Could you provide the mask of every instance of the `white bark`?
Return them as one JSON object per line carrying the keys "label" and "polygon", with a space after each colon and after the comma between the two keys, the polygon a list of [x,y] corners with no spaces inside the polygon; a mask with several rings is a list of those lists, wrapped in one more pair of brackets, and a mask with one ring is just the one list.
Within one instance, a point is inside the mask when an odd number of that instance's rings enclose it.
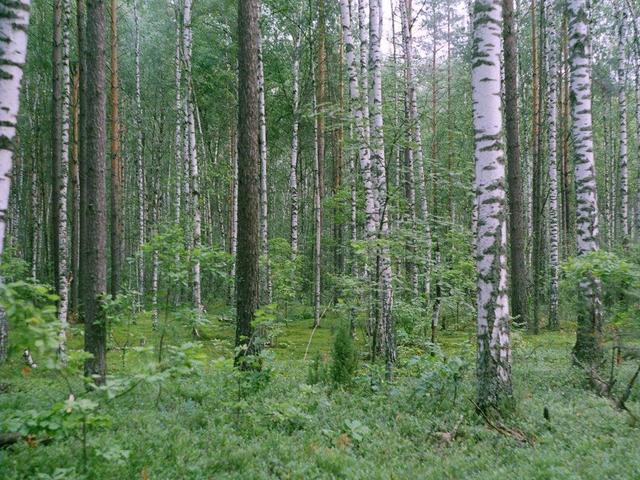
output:
{"label": "white bark", "polygon": [[260,214],[261,218],[260,229],[260,235],[262,255],[265,263],[263,285],[263,291],[264,299],[268,305],[272,303],[272,283],[270,269],[269,251],[268,218],[268,199],[267,164],[268,154],[267,141],[265,91],[262,47],[260,44],[258,54],[258,80],[259,102],[259,114],[260,130],[259,134],[260,146],[260,162],[261,166],[260,183]]}
{"label": "white bark", "polygon": [[503,142],[503,126],[501,89],[502,5],[500,0],[475,0],[474,15],[472,73],[472,90],[476,169],[475,174],[478,215],[476,247],[477,251],[477,343],[478,404],[481,408],[497,405],[503,400],[511,397],[511,352],[509,330],[509,305],[507,291],[505,162]]}
{"label": "white bark", "polygon": [[550,241],[549,245],[550,263],[550,294],[549,327],[558,328],[558,288],[559,266],[559,239],[558,216],[558,188],[557,155],[557,62],[558,57],[556,19],[557,10],[555,6],[555,0],[546,0],[545,4],[546,20],[546,31],[545,57],[548,63],[547,98],[548,157],[549,191],[549,235]]}
{"label": "white bark", "polygon": [[57,227],[58,243],[58,292],[59,298],[58,302],[59,340],[59,353],[64,362],[66,355],[66,338],[69,296],[68,279],[68,231],[67,208],[67,197],[69,166],[70,120],[71,85],[70,80],[69,45],[71,7],[69,0],[61,0],[61,23],[59,27],[62,33],[61,62],[59,73],[62,85],[61,112],[61,123],[59,132],[61,140],[60,145],[57,185],[58,192],[58,205],[53,207],[58,209],[58,223]]}
{"label": "white bark", "polygon": [[180,226],[181,216],[182,190],[183,153],[182,148],[182,108],[181,87],[182,77],[181,44],[181,29],[179,19],[176,11],[176,40],[175,63],[175,112],[176,118],[174,140],[175,156],[176,178],[176,196],[175,200],[176,224]]}
{"label": "white bark", "polygon": [[[595,163],[593,148],[591,81],[591,42],[588,23],[590,6],[588,0],[569,0],[567,5],[569,32],[571,109],[572,124],[571,131],[573,142],[575,159],[576,209],[577,253],[581,255],[598,250],[598,210]],[[585,278],[580,284],[583,292],[585,309],[578,318],[577,337],[574,353],[580,361],[596,361],[600,355],[601,315],[599,283]]]}
{"label": "white bark", "polygon": [[619,191],[620,199],[620,210],[619,219],[621,230],[620,232],[622,243],[627,244],[629,237],[629,227],[628,216],[629,206],[628,183],[628,155],[627,132],[627,122],[626,115],[627,111],[626,92],[626,66],[625,43],[625,27],[627,16],[625,6],[619,7],[618,30],[618,92],[620,124],[619,137],[619,165],[620,187]]}
{"label": "white bark", "polygon": [[[0,41],[2,45],[0,49],[0,257],[3,252],[6,223],[6,217],[9,199],[14,143],[19,106],[21,82],[27,50],[27,35],[29,19],[30,0],[19,0],[13,3],[0,5]],[[4,309],[0,308],[0,362],[5,361],[8,351],[8,322]]]}
{"label": "white bark", "polygon": [[[368,241],[375,238],[375,233],[378,227],[378,213],[377,194],[374,186],[373,171],[371,163],[369,111],[368,88],[369,77],[368,66],[369,34],[366,21],[366,0],[358,0],[358,21],[360,37],[360,68],[359,89],[357,82],[355,87],[357,94],[359,90],[358,109],[362,120],[361,122],[359,139],[360,145],[360,161],[365,193],[366,232]],[[352,92],[354,87],[350,86]],[[359,79],[355,75],[356,81]],[[358,119],[356,115],[356,125]]]}
{"label": "white bark", "polygon": [[[400,12],[401,16],[403,46],[405,62],[405,81],[406,87],[405,107],[410,127],[407,132],[409,145],[406,152],[406,166],[410,191],[409,200],[412,218],[412,227],[415,234],[415,226],[416,220],[415,216],[416,196],[414,185],[418,186],[418,196],[420,204],[420,217],[424,226],[424,236],[427,246],[425,285],[425,289],[428,295],[430,288],[431,238],[428,220],[427,194],[421,133],[417,104],[416,86],[414,78],[413,55],[413,41],[410,21],[412,20],[411,0],[401,0]],[[416,184],[414,171],[416,167],[418,179]],[[413,289],[417,292],[417,278]]]}
{"label": "white bark", "polygon": [[140,62],[141,51],[140,46],[140,32],[138,6],[138,0],[134,0],[133,7],[134,14],[135,40],[135,88],[136,116],[135,114],[137,132],[136,155],[138,199],[138,259],[137,263],[138,275],[138,280],[139,302],[142,309],[144,302],[144,291],[145,287],[144,282],[145,277],[144,270],[144,263],[143,248],[145,240],[145,187],[143,155],[143,118],[141,94],[141,85]]}
{"label": "white bark", "polygon": [[[192,31],[191,27],[192,9],[192,0],[185,0],[183,14],[183,59],[186,78],[187,91],[185,100],[186,110],[188,154],[191,202],[191,206],[193,217],[192,247],[198,255],[194,263],[193,272],[193,297],[194,307],[198,316],[203,315],[203,308],[201,296],[201,266],[199,258],[199,251],[201,244],[201,214],[199,196],[199,179],[197,153],[194,96],[192,84]],[[194,329],[196,336],[198,332]]]}
{"label": "white bark", "polygon": [[314,188],[313,192],[314,234],[313,267],[314,275],[314,329],[320,325],[321,307],[321,240],[322,222],[321,199],[321,194],[320,159],[318,145],[318,125],[319,119],[317,103],[315,79],[315,74],[314,72],[312,86],[313,90],[312,105],[312,112],[314,119],[314,161],[313,166]]}
{"label": "white bark", "polygon": [[[640,47],[637,47],[635,63],[635,87],[636,107],[635,111],[636,123],[636,167],[637,171],[635,207],[635,220],[636,240],[640,240]],[[636,34],[636,42],[640,41]]]}
{"label": "white bark", "polygon": [[[372,237],[376,228],[376,223],[372,188],[368,130],[366,126],[368,111],[365,115],[358,79],[358,70],[355,55],[356,51],[351,28],[352,23],[351,18],[350,4],[349,0],[340,0],[342,31],[349,84],[349,90],[351,109],[351,114],[354,120],[357,134],[359,149],[359,161],[363,179],[365,198],[366,230],[368,239]],[[352,197],[355,192],[355,178],[352,182]],[[352,228],[352,239],[355,239],[355,228]],[[365,19],[360,18],[361,29]],[[364,11],[360,11],[360,17],[364,16]],[[351,170],[355,177],[355,169]],[[363,0],[359,0],[361,7]]]}
{"label": "white bark", "polygon": [[2,44],[0,51],[0,256],[3,252],[6,223],[6,218],[10,189],[10,177],[14,147],[13,143],[16,132],[17,117],[19,108],[20,88],[27,49],[27,32],[29,21],[30,0],[18,0],[0,5],[0,40]]}
{"label": "white bark", "polygon": [[[377,197],[379,228],[379,237],[383,240],[387,239],[389,235],[387,185],[384,145],[382,107],[382,82],[381,78],[382,62],[380,46],[382,25],[380,0],[369,0],[369,36],[370,44],[369,57],[371,74],[369,95],[371,132],[371,160],[373,167]],[[393,366],[396,360],[395,331],[392,314],[393,300],[392,275],[389,247],[384,244],[379,247],[378,258],[378,270],[380,277],[380,302],[378,330],[382,335],[388,379],[392,377]]]}
{"label": "white bark", "polygon": [[598,249],[598,214],[595,167],[593,148],[592,119],[591,108],[591,49],[586,12],[587,6],[587,0],[568,0],[570,65],[571,72],[570,87],[572,98],[572,135],[574,143],[575,161],[575,176],[577,200],[576,222],[577,234],[577,251],[579,255]]}
{"label": "white bark", "polygon": [[234,136],[231,138],[232,160],[232,174],[231,197],[231,208],[230,231],[230,252],[232,259],[231,279],[233,280],[230,298],[232,304],[235,304],[235,280],[236,270],[238,219],[238,169],[237,142]]}
{"label": "white bark", "polygon": [[291,252],[294,259],[298,252],[298,221],[299,207],[297,170],[298,154],[299,149],[298,140],[299,114],[299,88],[300,66],[300,35],[296,32],[294,41],[293,62],[292,72],[293,76],[293,121],[291,147],[290,162],[290,174],[289,185],[291,201]]}

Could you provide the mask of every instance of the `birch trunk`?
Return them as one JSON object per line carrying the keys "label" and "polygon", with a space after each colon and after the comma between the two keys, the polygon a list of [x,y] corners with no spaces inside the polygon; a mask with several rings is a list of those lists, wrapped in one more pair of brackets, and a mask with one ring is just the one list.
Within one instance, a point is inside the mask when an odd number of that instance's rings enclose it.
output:
{"label": "birch trunk", "polygon": [[[371,175],[368,124],[368,109],[361,93],[361,84],[366,92],[366,81],[362,79],[363,69],[359,70],[361,74],[360,83],[358,77],[358,68],[355,55],[356,50],[351,29],[351,14],[349,0],[340,0],[342,31],[349,82],[349,91],[352,117],[353,117],[357,134],[359,149],[358,155],[363,182],[365,201],[366,229],[367,239],[372,238],[375,233],[376,223]],[[364,0],[358,0],[359,6],[359,19],[361,38],[361,42],[363,37],[368,42],[367,36],[364,27]],[[361,50],[360,64],[365,63],[364,72],[366,76],[366,51],[362,54],[365,48],[361,43]]]}
{"label": "birch trunk", "polygon": [[[197,151],[194,98],[192,83],[192,30],[191,26],[192,10],[192,0],[185,0],[183,14],[183,60],[185,72],[186,90],[187,129],[188,155],[190,180],[191,204],[193,219],[193,229],[192,246],[196,253],[196,257],[193,269],[193,301],[198,319],[203,315],[203,308],[201,294],[201,266],[199,257],[201,244],[201,214],[199,196]],[[196,337],[200,336],[196,327],[193,332]]]}
{"label": "birch trunk", "polygon": [[134,7],[135,43],[135,94],[136,112],[135,116],[137,133],[136,153],[138,199],[138,258],[137,262],[138,278],[139,304],[142,310],[144,307],[144,300],[145,280],[143,248],[145,241],[145,188],[143,150],[143,116],[141,94],[141,84],[140,61],[141,50],[140,47],[140,35],[138,5],[138,0],[134,0],[133,7]]}
{"label": "birch trunk", "polygon": [[379,276],[380,303],[378,323],[378,331],[382,334],[381,345],[384,349],[386,365],[386,375],[390,381],[393,377],[393,368],[396,358],[395,331],[394,320],[392,314],[393,296],[391,262],[389,248],[384,241],[388,238],[389,234],[387,203],[387,184],[384,145],[382,108],[382,83],[381,79],[382,61],[380,48],[382,24],[380,0],[369,0],[369,34],[370,46],[369,55],[371,76],[369,93],[372,155],[371,160],[374,167],[378,205],[378,236],[383,242],[378,249],[377,268]]}
{"label": "birch trunk", "polygon": [[265,94],[264,73],[262,51],[262,46],[259,44],[258,59],[258,77],[260,129],[259,132],[260,138],[260,193],[261,215],[261,226],[260,230],[261,252],[264,259],[263,287],[262,292],[263,300],[268,304],[272,304],[272,284],[270,268],[269,249],[268,220],[268,185],[267,178],[268,170],[267,166],[268,156],[267,134],[266,127],[266,115]]}
{"label": "birch trunk", "polygon": [[629,241],[629,230],[628,213],[629,209],[628,180],[628,155],[627,132],[627,127],[626,76],[625,35],[625,26],[627,19],[627,14],[624,6],[620,6],[618,14],[618,84],[619,118],[620,125],[619,136],[619,177],[620,185],[619,189],[620,201],[620,211],[619,215],[621,243],[626,246]]}
{"label": "birch trunk", "polygon": [[401,17],[403,36],[403,43],[406,65],[405,69],[408,107],[410,123],[409,133],[412,146],[416,146],[413,152],[413,164],[416,169],[417,181],[417,195],[420,205],[420,218],[423,223],[423,233],[426,246],[425,271],[425,292],[428,298],[430,293],[431,257],[432,245],[427,197],[427,178],[425,174],[423,148],[420,120],[417,103],[417,98],[413,57],[412,15],[411,0],[401,0]]}
{"label": "birch trunk", "polygon": [[368,61],[369,49],[369,34],[366,21],[367,20],[366,9],[368,0],[358,0],[358,19],[360,38],[360,96],[359,100],[362,119],[362,134],[360,139],[361,145],[360,160],[365,192],[365,204],[366,226],[367,238],[370,240],[374,238],[378,223],[378,214],[379,210],[377,202],[377,193],[374,187],[373,170],[371,164],[369,109],[369,101],[368,97],[369,81]]}
{"label": "birch trunk", "polygon": [[57,262],[55,270],[57,276],[56,280],[57,292],[59,297],[57,311],[59,326],[59,354],[62,360],[66,360],[66,333],[68,326],[68,241],[67,196],[69,165],[70,109],[71,86],[70,81],[69,48],[69,37],[71,8],[69,0],[57,0],[54,5],[54,140],[53,144],[54,152],[54,170],[55,174],[54,183],[53,205],[55,226],[54,246],[56,250],[54,258]]}
{"label": "birch trunk", "polygon": [[321,204],[321,185],[319,145],[319,116],[317,108],[317,101],[315,83],[315,76],[314,74],[313,83],[312,113],[314,118],[314,152],[313,175],[314,179],[313,202],[314,224],[313,274],[314,278],[313,291],[314,315],[314,329],[320,326],[321,279],[321,233],[322,227]]}
{"label": "birch trunk", "polygon": [[[408,217],[405,221],[410,224],[412,236],[409,252],[413,257],[415,254],[415,239],[417,234],[416,215],[416,197],[414,160],[415,130],[419,128],[417,124],[417,111],[414,117],[415,86],[413,80],[413,63],[412,40],[409,19],[412,15],[411,8],[411,0],[401,0],[400,13],[405,64],[404,68],[405,82],[405,117],[407,124],[411,126],[406,132],[407,146],[404,153],[405,183],[405,194],[407,202]],[[417,267],[412,261],[407,264],[410,280],[413,297],[418,297],[418,272]]]}
{"label": "birch trunk", "polygon": [[296,32],[294,36],[293,65],[292,71],[293,77],[293,107],[293,119],[290,162],[289,187],[291,200],[291,221],[290,225],[291,231],[291,249],[292,257],[295,258],[298,253],[298,221],[299,209],[297,168],[298,156],[299,99],[300,55],[300,35]]}
{"label": "birch trunk", "polygon": [[[599,249],[598,240],[598,213],[595,162],[593,150],[591,82],[591,40],[588,22],[590,15],[590,5],[588,0],[569,0],[567,6],[568,10],[570,79],[572,130],[575,160],[577,252],[579,256]],[[581,284],[584,297],[584,303],[577,320],[577,335],[574,353],[578,361],[591,363],[600,359],[602,352],[601,341],[602,325],[600,299],[600,285],[591,279],[584,279]]]}
{"label": "birch trunk", "polygon": [[[30,12],[30,0],[19,0],[19,1],[7,3],[0,7],[0,35],[3,39],[3,47],[0,51],[0,256],[3,252],[7,212],[10,190],[10,184],[17,119],[19,108],[21,81],[27,50],[27,36]],[[0,307],[0,363],[6,360],[8,352],[8,321],[4,309]]]}
{"label": "birch trunk", "polygon": [[[238,158],[237,143],[234,135],[231,135],[231,148],[232,170],[231,201],[230,230],[230,252],[232,259],[231,279],[235,279],[236,271],[237,258],[238,224]],[[235,300],[235,280],[231,289],[230,298],[232,304]]]}
{"label": "birch trunk", "polygon": [[545,0],[545,8],[547,21],[546,32],[545,57],[547,61],[547,132],[549,191],[549,231],[550,281],[549,327],[556,330],[559,326],[558,312],[559,248],[558,207],[558,176],[557,153],[557,56],[558,47],[557,40],[555,0]]}
{"label": "birch trunk", "polygon": [[[372,208],[371,177],[369,165],[369,153],[364,126],[364,122],[358,82],[358,72],[355,55],[356,51],[352,33],[351,4],[350,0],[340,0],[341,21],[342,35],[345,52],[345,60],[347,69],[350,109],[358,140],[360,164],[363,172],[365,192],[365,212],[369,212]],[[355,241],[357,237],[356,221],[357,217],[357,187],[356,162],[355,155],[350,152],[351,188],[351,240]],[[369,225],[369,214],[367,214],[367,225]]]}
{"label": "birch trunk", "polygon": [[[637,171],[635,207],[635,220],[636,240],[640,240],[640,160],[640,47],[636,46],[637,49],[635,63],[635,85],[636,107],[635,111],[636,121],[636,160],[637,164],[636,167]],[[636,33],[636,42],[638,42],[638,35]]]}
{"label": "birch trunk", "polygon": [[476,248],[477,252],[477,343],[478,406],[482,409],[498,407],[504,402],[510,402],[512,397],[511,364],[511,353],[509,329],[509,305],[507,291],[505,160],[502,141],[503,133],[501,85],[502,9],[501,0],[475,0],[473,14],[473,34],[472,83],[473,117],[475,136],[475,176],[478,213]]}
{"label": "birch trunk", "polygon": [[176,9],[176,40],[175,63],[175,112],[176,118],[174,140],[175,156],[176,178],[176,197],[175,201],[176,211],[176,224],[180,226],[181,220],[182,188],[183,177],[182,173],[183,169],[183,149],[182,140],[183,136],[182,131],[182,102],[181,93],[182,71],[181,38],[182,35],[178,12]]}

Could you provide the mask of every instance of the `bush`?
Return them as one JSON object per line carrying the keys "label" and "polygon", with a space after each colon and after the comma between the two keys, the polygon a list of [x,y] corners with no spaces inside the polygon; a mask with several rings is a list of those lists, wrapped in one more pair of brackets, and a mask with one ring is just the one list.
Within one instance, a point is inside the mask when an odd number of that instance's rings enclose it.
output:
{"label": "bush", "polygon": [[331,379],[334,383],[344,385],[350,383],[355,372],[357,364],[357,353],[353,341],[349,326],[343,322],[338,328],[334,341],[332,352],[331,367]]}

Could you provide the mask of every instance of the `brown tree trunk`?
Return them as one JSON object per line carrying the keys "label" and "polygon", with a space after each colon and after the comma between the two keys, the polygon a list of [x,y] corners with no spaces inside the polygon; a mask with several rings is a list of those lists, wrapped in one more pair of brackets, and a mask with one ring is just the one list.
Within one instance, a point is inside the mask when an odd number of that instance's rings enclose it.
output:
{"label": "brown tree trunk", "polygon": [[106,374],[106,331],[101,304],[106,291],[107,278],[106,252],[106,130],[105,57],[105,33],[106,27],[105,0],[88,0],[87,5],[86,54],[87,95],[86,102],[86,154],[83,158],[86,165],[84,169],[86,190],[83,196],[83,248],[82,253],[86,276],[83,280],[82,293],[85,316],[85,350],[94,356],[85,361],[85,374],[93,376],[98,384],[104,383]]}
{"label": "brown tree trunk", "polygon": [[532,56],[532,108],[533,112],[532,135],[533,181],[532,204],[532,218],[533,240],[532,258],[533,280],[533,313],[527,325],[530,333],[537,334],[539,330],[539,316],[542,290],[541,286],[542,280],[542,254],[543,230],[542,219],[543,215],[542,206],[542,170],[540,150],[540,86],[537,29],[536,0],[531,0],[532,44],[531,48]]}
{"label": "brown tree trunk", "polygon": [[238,37],[239,41],[238,58],[239,71],[238,136],[238,196],[243,199],[238,204],[238,236],[236,278],[237,290],[237,310],[236,347],[239,347],[235,365],[248,366],[242,359],[257,350],[253,335],[254,330],[252,325],[259,302],[259,266],[260,244],[259,240],[260,208],[259,102],[258,83],[258,53],[260,34],[258,22],[259,0],[238,0]]}
{"label": "brown tree trunk", "polygon": [[503,19],[505,94],[505,113],[508,195],[510,216],[509,221],[511,273],[511,290],[510,294],[512,314],[519,322],[528,324],[527,310],[528,306],[527,275],[525,254],[526,250],[525,242],[527,225],[523,199],[523,188],[520,158],[517,70],[517,44],[514,20],[513,0],[503,0]]}
{"label": "brown tree trunk", "polygon": [[114,298],[117,294],[120,286],[121,271],[123,259],[123,232],[122,203],[123,173],[120,150],[119,98],[118,57],[117,12],[117,6],[118,0],[111,0],[111,101],[111,293]]}

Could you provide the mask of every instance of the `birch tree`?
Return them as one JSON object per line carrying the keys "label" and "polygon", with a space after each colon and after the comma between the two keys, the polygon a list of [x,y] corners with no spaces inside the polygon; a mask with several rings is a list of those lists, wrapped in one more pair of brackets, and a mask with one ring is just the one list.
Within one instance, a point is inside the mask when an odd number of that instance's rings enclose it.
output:
{"label": "birch tree", "polygon": [[143,151],[143,119],[141,85],[140,56],[141,56],[138,0],[133,1],[134,20],[135,78],[135,100],[136,110],[135,117],[137,133],[136,140],[137,191],[138,195],[138,252],[137,263],[138,281],[139,301],[141,308],[144,303],[145,277],[145,270],[144,257],[142,253],[145,240],[145,183]]}
{"label": "birch tree", "polygon": [[379,274],[380,305],[379,309],[378,328],[381,343],[384,348],[387,376],[390,380],[393,376],[393,367],[396,359],[395,330],[392,313],[393,295],[391,261],[388,247],[384,242],[389,236],[387,184],[384,145],[382,106],[382,81],[381,77],[382,63],[380,44],[382,27],[381,6],[380,0],[369,0],[369,34],[370,48],[369,52],[370,84],[369,96],[371,135],[371,159],[375,174],[375,184],[378,200],[378,236],[382,241],[377,256],[377,270]]}
{"label": "birch tree", "polygon": [[[4,251],[4,240],[7,221],[6,217],[8,206],[11,176],[18,111],[19,111],[21,82],[27,51],[27,40],[30,12],[30,0],[21,0],[0,5],[0,153],[0,256]],[[8,348],[8,323],[5,310],[0,307],[0,363],[7,358]]]}
{"label": "birch tree", "polygon": [[512,398],[511,363],[511,353],[509,329],[509,308],[507,290],[505,159],[502,141],[503,131],[501,86],[502,8],[500,0],[475,0],[473,10],[472,94],[475,149],[475,176],[478,213],[476,246],[477,252],[477,356],[478,406],[483,409],[499,406]]}
{"label": "birch tree", "polygon": [[54,219],[57,223],[56,228],[55,256],[57,260],[56,271],[57,276],[56,280],[57,292],[59,297],[57,311],[59,324],[59,352],[62,358],[66,358],[66,337],[69,296],[68,279],[68,231],[67,208],[67,195],[69,167],[70,123],[70,100],[71,92],[69,54],[69,27],[71,12],[70,0],[57,0],[54,4],[54,104],[53,153],[55,178],[54,179]]}
{"label": "birch tree", "polygon": [[176,186],[175,211],[176,223],[180,226],[181,218],[182,190],[182,183],[183,159],[182,155],[183,151],[182,138],[183,138],[182,129],[182,102],[181,93],[182,71],[181,39],[182,35],[178,9],[176,4],[176,22],[175,55],[174,59],[175,65],[175,113],[176,117],[174,138],[176,178]]}
{"label": "birch tree", "polygon": [[[201,296],[201,266],[199,256],[199,250],[201,246],[201,212],[200,207],[196,133],[194,97],[192,75],[192,30],[191,26],[192,14],[192,0],[184,0],[183,21],[183,58],[186,88],[186,140],[188,147],[188,154],[191,202],[193,218],[193,242],[192,246],[196,253],[196,257],[193,269],[193,300],[196,313],[199,318],[203,313],[203,308]],[[198,330],[194,328],[194,335],[199,336]]]}
{"label": "birch tree", "polygon": [[618,9],[618,86],[619,120],[620,125],[619,134],[619,180],[620,210],[619,217],[621,241],[623,245],[627,245],[629,240],[629,224],[628,220],[629,204],[628,186],[629,182],[628,175],[628,159],[627,124],[626,77],[626,58],[625,51],[626,37],[625,39],[627,15],[625,7],[621,5]]}
{"label": "birch tree", "polygon": [[292,74],[293,78],[292,93],[292,110],[293,118],[290,161],[289,188],[291,201],[290,230],[291,255],[295,258],[298,253],[298,237],[299,209],[297,168],[299,144],[298,136],[299,124],[299,96],[300,60],[300,36],[298,32],[294,33],[293,59]]}
{"label": "birch tree", "polygon": [[[571,134],[574,146],[574,173],[576,185],[576,226],[577,254],[582,255],[599,249],[598,240],[598,211],[595,163],[593,148],[593,142],[591,84],[591,38],[589,30],[590,4],[588,0],[569,0],[567,4],[569,36],[570,91],[571,95]],[[602,325],[599,283],[586,277],[581,283],[583,294],[583,308],[580,309],[577,321],[577,335],[574,354],[578,361],[590,363],[598,360],[601,356],[601,335]]]}
{"label": "birch tree", "polygon": [[265,264],[264,265],[263,289],[264,301],[268,304],[272,304],[272,284],[270,268],[269,251],[268,204],[268,190],[267,173],[268,167],[267,163],[268,159],[267,133],[266,126],[266,114],[265,95],[264,72],[262,52],[262,46],[259,44],[258,57],[258,86],[259,92],[260,138],[260,194],[261,216],[260,238],[261,242],[261,249]]}
{"label": "birch tree", "polygon": [[558,217],[558,176],[557,151],[557,40],[555,0],[545,0],[545,9],[547,13],[545,56],[547,63],[547,134],[549,189],[549,227],[550,285],[549,327],[556,330],[559,326],[558,315],[558,289],[559,267],[559,240]]}

